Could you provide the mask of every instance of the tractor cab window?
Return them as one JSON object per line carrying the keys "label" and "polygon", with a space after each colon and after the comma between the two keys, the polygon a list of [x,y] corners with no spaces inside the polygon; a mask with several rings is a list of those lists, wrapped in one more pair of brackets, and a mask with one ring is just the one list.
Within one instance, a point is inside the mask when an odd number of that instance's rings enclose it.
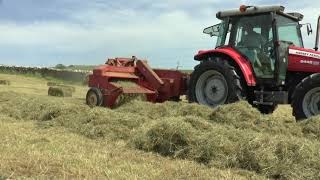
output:
{"label": "tractor cab window", "polygon": [[223,20],[220,24],[219,29],[220,30],[218,36],[217,34],[217,39],[216,48],[221,46],[228,45],[230,36],[231,24],[229,24],[229,19],[225,19],[227,20]]}
{"label": "tractor cab window", "polygon": [[275,62],[274,57],[273,34],[268,32],[271,30],[272,32],[272,22],[270,14],[261,14],[263,15],[251,16],[247,16],[237,17],[232,20],[233,27],[231,33],[230,45],[231,45],[248,59],[251,63],[254,71],[257,78],[274,78],[274,64]]}
{"label": "tractor cab window", "polygon": [[281,41],[285,41],[289,42],[298,47],[303,47],[303,43],[301,33],[300,27],[301,27],[298,22],[291,19],[283,16],[281,15],[277,15],[276,17],[277,21],[277,25],[279,40]]}

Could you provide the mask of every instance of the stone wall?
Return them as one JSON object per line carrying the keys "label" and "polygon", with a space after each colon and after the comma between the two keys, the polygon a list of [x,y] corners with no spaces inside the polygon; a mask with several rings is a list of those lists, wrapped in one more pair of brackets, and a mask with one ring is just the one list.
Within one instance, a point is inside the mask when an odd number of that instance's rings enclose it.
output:
{"label": "stone wall", "polygon": [[0,65],[0,72],[12,74],[27,74],[39,76],[44,77],[51,77],[68,81],[72,81],[83,82],[86,77],[92,71],[74,70],[59,70],[51,68],[35,67],[30,67],[12,66]]}

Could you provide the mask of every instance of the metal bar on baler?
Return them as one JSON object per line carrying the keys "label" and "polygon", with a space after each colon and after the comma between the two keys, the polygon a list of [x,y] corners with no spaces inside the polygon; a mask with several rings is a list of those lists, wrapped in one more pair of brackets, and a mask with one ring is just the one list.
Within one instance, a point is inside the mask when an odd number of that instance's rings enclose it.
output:
{"label": "metal bar on baler", "polygon": [[146,79],[155,89],[158,89],[164,85],[164,83],[161,79],[152,69],[146,62],[139,60],[136,63],[136,65],[139,71]]}

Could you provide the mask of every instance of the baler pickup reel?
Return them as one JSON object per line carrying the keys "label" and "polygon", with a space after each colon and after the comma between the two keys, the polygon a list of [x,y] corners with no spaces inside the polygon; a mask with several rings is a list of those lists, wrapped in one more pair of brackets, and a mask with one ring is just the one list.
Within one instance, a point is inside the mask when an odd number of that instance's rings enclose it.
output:
{"label": "baler pickup reel", "polygon": [[89,75],[89,85],[90,89],[87,94],[86,99],[87,104],[92,107],[95,106],[103,106],[111,108],[114,106],[121,95],[143,95],[147,101],[154,102],[161,102],[172,99],[177,99],[186,93],[188,75],[174,70],[155,70],[151,69],[147,62],[148,61],[140,60],[133,56],[132,58],[122,58],[108,59],[105,65],[100,66],[93,70],[93,74]]}

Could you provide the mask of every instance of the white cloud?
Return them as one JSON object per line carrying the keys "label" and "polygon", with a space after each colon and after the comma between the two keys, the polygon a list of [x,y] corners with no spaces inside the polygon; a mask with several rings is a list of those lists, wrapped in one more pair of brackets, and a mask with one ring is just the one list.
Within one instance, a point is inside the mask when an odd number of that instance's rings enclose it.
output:
{"label": "white cloud", "polygon": [[[12,47],[29,48],[33,47],[43,52],[48,51],[48,55],[57,54],[74,54],[88,52],[95,52],[99,50],[107,56],[135,55],[148,56],[153,59],[156,65],[163,66],[170,66],[170,62],[162,63],[160,58],[154,57],[160,53],[168,53],[172,59],[180,56],[178,51],[172,54],[172,49],[191,49],[188,60],[192,62],[192,57],[198,48],[203,47],[203,44],[211,45],[207,36],[202,35],[202,30],[204,26],[211,24],[210,22],[194,22],[184,12],[178,11],[158,16],[151,20],[146,17],[141,17],[133,12],[123,12],[122,13],[131,18],[123,23],[113,22],[113,17],[98,15],[102,12],[95,12],[85,13],[85,16],[89,18],[98,17],[93,24],[83,26],[83,25],[68,24],[63,22],[41,22],[30,24],[17,24],[8,22],[0,24],[0,47]],[[89,63],[101,63],[105,59],[95,59]],[[92,58],[99,58],[93,54]],[[17,57],[18,61],[23,59]],[[114,20],[119,20],[117,16]],[[175,65],[177,60],[173,60]]]}
{"label": "white cloud", "polygon": [[[202,28],[219,22],[215,17],[215,13],[219,10],[214,7],[204,7],[193,11],[203,11],[203,17],[194,17],[187,12],[180,8],[173,8],[187,4],[189,7],[196,6],[200,3],[204,4],[214,2],[210,0],[205,0],[188,2],[180,0],[165,0],[153,2],[152,6],[158,8],[171,9],[165,12],[150,12],[150,10],[136,10],[132,8],[115,8],[110,10],[95,8],[90,8],[86,10],[72,12],[69,15],[75,22],[67,22],[62,20],[56,21],[50,21],[22,24],[11,22],[0,22],[0,48],[4,51],[6,47],[17,47],[21,49],[28,49],[30,53],[23,51],[24,54],[11,54],[4,56],[0,55],[0,59],[10,57],[16,64],[25,64],[26,60],[31,62],[35,65],[43,63],[43,59],[49,60],[48,64],[54,64],[58,63],[53,57],[59,56],[59,59],[67,59],[64,63],[69,64],[73,63],[84,64],[98,64],[103,62],[106,57],[138,55],[137,56],[148,58],[154,66],[170,67],[174,67],[178,59],[185,68],[190,68],[194,65],[193,56],[197,50],[211,48],[215,45],[213,41],[209,36],[202,34]],[[305,9],[290,9],[293,11],[305,12],[305,21],[312,22],[315,30],[315,24],[318,4]],[[306,45],[312,48],[314,41],[314,36],[306,38]],[[234,1],[235,6],[244,3],[248,1]],[[140,0],[136,3],[150,3],[150,1]],[[41,55],[33,54],[38,51]],[[222,3],[217,0],[216,3]],[[22,55],[25,59],[21,59]]]}

